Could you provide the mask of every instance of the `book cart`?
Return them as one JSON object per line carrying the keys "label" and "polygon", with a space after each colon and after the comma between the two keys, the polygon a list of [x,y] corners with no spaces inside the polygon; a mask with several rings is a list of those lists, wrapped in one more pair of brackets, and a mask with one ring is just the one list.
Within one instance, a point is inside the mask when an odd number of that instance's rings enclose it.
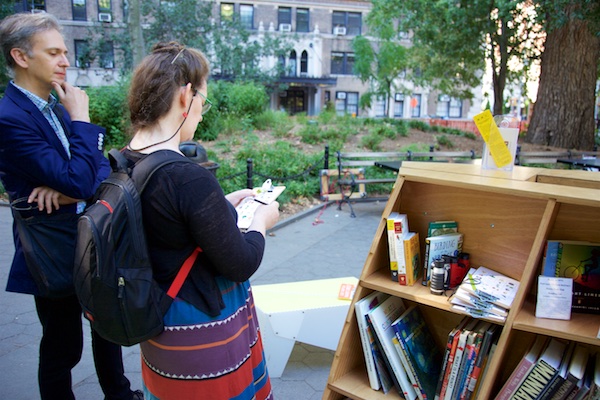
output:
{"label": "book cart", "polygon": [[[401,286],[390,279],[385,217],[393,210],[408,215],[409,230],[418,232],[421,238],[425,238],[429,221],[438,220],[457,220],[460,233],[464,234],[463,251],[471,254],[471,266],[483,265],[520,281],[519,290],[504,324],[492,321],[502,327],[494,355],[488,362],[488,370],[480,386],[477,399],[490,399],[494,397],[532,343],[537,334],[572,340],[590,346],[593,352],[600,350],[600,341],[597,336],[600,325],[600,315],[573,313],[570,321],[535,318],[535,292],[546,240],[553,239],[600,241],[600,173],[574,170],[553,170],[515,166],[512,172],[481,169],[479,165],[404,162],[384,211],[362,271],[357,289],[345,322],[322,399],[402,399],[394,389],[387,394],[370,388],[354,310],[355,302],[376,290],[402,298],[408,306],[418,304],[439,348],[443,350],[449,332],[465,317],[450,308],[449,296],[433,296],[427,287],[418,282],[413,286]],[[421,239],[421,255],[424,254],[424,239]]]}

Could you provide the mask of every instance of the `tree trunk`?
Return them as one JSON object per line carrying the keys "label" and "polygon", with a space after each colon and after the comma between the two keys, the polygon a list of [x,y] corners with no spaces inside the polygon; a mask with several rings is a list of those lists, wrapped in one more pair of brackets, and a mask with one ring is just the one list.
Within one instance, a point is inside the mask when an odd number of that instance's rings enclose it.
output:
{"label": "tree trunk", "polygon": [[139,64],[145,55],[146,53],[142,30],[141,17],[140,0],[129,0],[129,19],[128,23],[132,44],[133,66],[134,67]]}
{"label": "tree trunk", "polygon": [[600,39],[591,34],[585,21],[571,19],[566,25],[549,33],[546,38],[545,47],[541,60],[541,71],[537,98],[526,137],[527,142],[568,149],[592,150],[594,143],[594,134],[595,130],[594,115],[596,77],[600,52]]}

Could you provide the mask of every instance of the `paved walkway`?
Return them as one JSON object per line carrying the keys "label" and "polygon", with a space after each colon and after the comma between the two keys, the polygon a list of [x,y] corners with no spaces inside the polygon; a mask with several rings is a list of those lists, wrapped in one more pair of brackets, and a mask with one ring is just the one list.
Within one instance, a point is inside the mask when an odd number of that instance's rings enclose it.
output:
{"label": "paved walkway", "polygon": [[[359,277],[382,214],[386,202],[363,202],[354,205],[357,218],[351,218],[347,204],[339,211],[336,204],[323,205],[300,217],[284,221],[274,228],[267,239],[266,252],[261,266],[251,280],[256,285],[350,276]],[[8,207],[0,206],[0,316],[0,399],[21,400],[32,400],[39,399],[37,384],[37,370],[38,350],[41,328],[36,314],[32,296],[9,293],[4,290],[13,252],[11,228],[12,218]],[[314,400],[321,399],[335,352],[297,343],[282,376],[272,380],[275,398],[279,400]],[[73,387],[78,400],[102,400],[103,396],[96,379],[91,352],[91,341],[89,333],[85,338],[83,358],[73,371]],[[134,389],[141,388],[139,346],[123,348],[125,369]]]}

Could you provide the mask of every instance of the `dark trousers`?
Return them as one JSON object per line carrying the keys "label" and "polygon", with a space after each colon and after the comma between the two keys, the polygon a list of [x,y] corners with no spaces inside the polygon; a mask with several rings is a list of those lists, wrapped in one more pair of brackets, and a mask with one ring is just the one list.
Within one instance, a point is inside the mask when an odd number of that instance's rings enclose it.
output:
{"label": "dark trousers", "polygon": [[[72,389],[71,369],[80,361],[83,347],[82,312],[77,297],[73,295],[68,297],[55,299],[35,297],[36,310],[44,332],[40,343],[38,377],[41,396],[41,400],[68,400],[75,399]],[[129,380],[124,376],[121,347],[102,338],[92,330],[92,345],[95,366],[99,382],[107,400],[130,400],[132,396]]]}

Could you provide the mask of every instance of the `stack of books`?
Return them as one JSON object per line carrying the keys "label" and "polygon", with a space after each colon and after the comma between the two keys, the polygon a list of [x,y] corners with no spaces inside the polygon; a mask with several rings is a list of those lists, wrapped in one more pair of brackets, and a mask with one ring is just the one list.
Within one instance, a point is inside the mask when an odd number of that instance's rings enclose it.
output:
{"label": "stack of books", "polygon": [[456,328],[451,331],[448,336],[446,348],[444,352],[434,398],[443,400],[466,399],[477,398],[478,385],[483,379],[488,361],[492,356],[495,349],[500,328],[493,323],[469,317],[465,317]]}
{"label": "stack of books", "polygon": [[420,277],[422,272],[421,268],[419,234],[416,232],[409,232],[408,218],[406,214],[401,214],[397,212],[391,212],[386,219],[390,266],[391,279],[402,285],[412,286]]}
{"label": "stack of books", "polygon": [[600,394],[600,364],[597,360],[597,355],[590,352],[589,348],[581,343],[569,342],[554,338],[538,335],[527,352],[497,394],[494,400],[507,400],[515,398],[539,399],[543,400],[558,399],[597,399]]}
{"label": "stack of books", "polygon": [[[423,258],[423,275],[422,284],[428,286],[431,276],[431,265],[434,260],[439,259],[443,256],[457,257],[462,252],[463,234],[458,232],[458,222],[451,220],[433,221],[429,223],[427,235],[425,239],[425,252]],[[445,288],[449,288],[447,284]]]}
{"label": "stack of books", "polygon": [[450,299],[454,310],[464,313],[476,318],[485,318],[497,321],[504,322],[518,290],[519,285],[519,281],[516,280],[486,267],[480,266],[481,267],[471,269]]}

